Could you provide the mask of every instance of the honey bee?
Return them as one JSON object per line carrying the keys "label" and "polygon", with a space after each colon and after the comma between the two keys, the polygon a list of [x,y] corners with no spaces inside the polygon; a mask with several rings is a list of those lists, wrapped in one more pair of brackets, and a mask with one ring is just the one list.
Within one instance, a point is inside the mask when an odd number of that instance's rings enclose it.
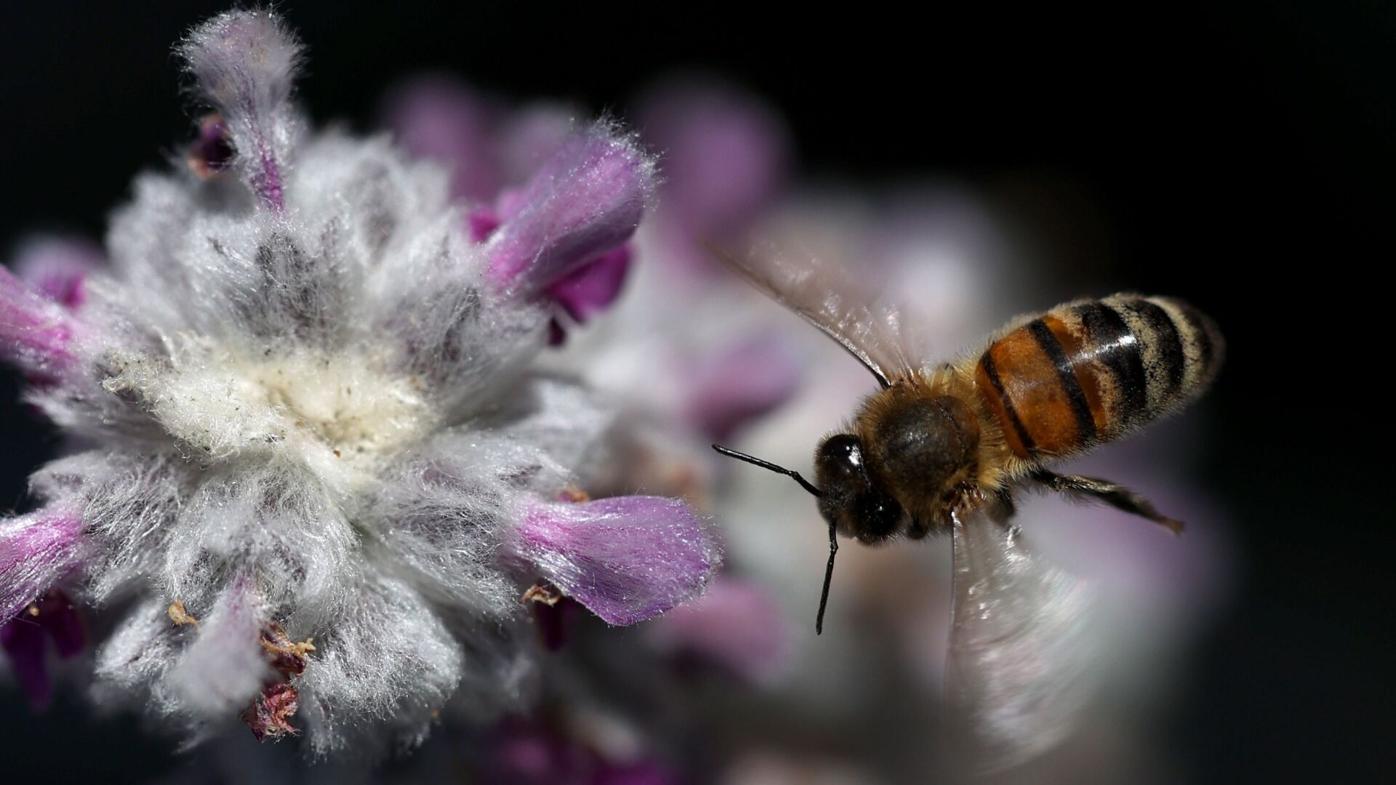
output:
{"label": "honey bee", "polygon": [[1060,735],[1056,718],[1080,698],[1067,684],[1085,667],[1070,649],[1075,616],[1085,609],[1081,584],[1024,549],[1012,519],[1014,491],[1029,485],[1110,505],[1180,534],[1183,524],[1160,513],[1145,497],[1108,480],[1055,473],[1052,463],[1114,440],[1198,398],[1217,376],[1225,348],[1214,321],[1178,299],[1128,294],[1074,301],[1010,322],[980,351],[937,366],[918,354],[916,325],[906,323],[903,309],[864,298],[842,270],[819,259],[797,264],[772,253],[738,258],[718,254],[768,295],[805,318],[858,359],[882,388],[867,397],[846,431],[826,436],[815,451],[813,484],[793,470],[714,444],[720,453],[787,475],[816,497],[818,509],[829,528],[829,554],[815,628],[821,631],[840,534],[868,545],[952,533],[954,573],[950,674],[960,698],[981,721],[980,735],[1006,755],[1021,757],[1053,743]]}

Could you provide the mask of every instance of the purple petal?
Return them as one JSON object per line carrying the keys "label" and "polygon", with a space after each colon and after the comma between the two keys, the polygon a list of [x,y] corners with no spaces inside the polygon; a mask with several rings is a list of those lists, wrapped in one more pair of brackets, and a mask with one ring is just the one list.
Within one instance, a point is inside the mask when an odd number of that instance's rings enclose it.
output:
{"label": "purple petal", "polygon": [[493,146],[494,109],[468,86],[450,77],[426,75],[397,88],[387,101],[386,124],[394,131],[398,142],[414,156],[432,159],[447,166],[451,173],[451,192],[454,197],[483,201],[494,197],[502,183]]}
{"label": "purple petal", "polygon": [[777,408],[797,391],[801,372],[793,357],[791,347],[776,335],[758,335],[743,340],[710,357],[698,365],[688,386],[689,395],[685,405],[686,418],[693,426],[714,439],[725,440],[744,424]]}
{"label": "purple petal", "polygon": [[707,84],[690,84],[659,87],[641,104],[641,124],[646,142],[663,153],[666,173],[663,204],[666,217],[674,219],[692,235],[709,239],[739,232],[767,207],[783,186],[789,157],[787,133],[778,117],[758,99],[730,87]]}
{"label": "purple petal", "polygon": [[504,189],[497,197],[492,205],[483,205],[472,208],[467,215],[467,224],[471,240],[477,243],[482,243],[490,239],[501,225],[516,215],[524,206],[525,193],[518,189]]}
{"label": "purple petal", "polygon": [[652,618],[700,594],[720,562],[718,542],[683,501],[663,497],[629,496],[602,499],[578,504],[535,502],[524,514],[518,532],[517,553],[538,569],[540,573],[599,617],[613,625],[629,625]]}
{"label": "purple petal", "polygon": [[85,301],[84,281],[91,271],[102,266],[105,260],[101,249],[85,241],[58,237],[48,237],[33,240],[20,250],[14,265],[17,276],[43,297],[75,311]]}
{"label": "purple petal", "polygon": [[46,656],[45,633],[38,621],[22,614],[0,625],[0,648],[4,649],[16,678],[31,706],[36,710],[46,708],[52,696],[52,686],[45,660]]}
{"label": "purple petal", "polygon": [[637,147],[632,138],[619,135],[604,122],[573,136],[538,171],[520,193],[521,210],[509,217],[490,240],[486,252],[488,263],[487,275],[498,290],[530,299],[595,255],[621,245],[631,236],[641,219],[655,185],[655,163]]}
{"label": "purple petal", "polygon": [[0,619],[8,620],[36,599],[78,564],[78,551],[81,523],[75,514],[53,510],[42,510],[0,522]]}
{"label": "purple petal", "polygon": [[704,595],[693,602],[675,609],[654,623],[650,630],[654,640],[659,647],[687,656],[693,656],[720,666],[738,675],[756,682],[766,681],[780,673],[785,665],[789,647],[789,631],[780,608],[771,596],[758,585],[730,578],[716,579]]}
{"label": "purple petal", "polygon": [[547,297],[562,308],[574,322],[580,324],[609,306],[618,298],[630,266],[632,255],[628,245],[623,245],[592,259],[546,288],[545,293]]}
{"label": "purple petal", "polygon": [[0,266],[0,358],[12,362],[37,381],[58,382],[74,360],[71,346],[76,330],[72,317],[64,308],[13,276],[8,270]]}
{"label": "purple petal", "polygon": [[300,45],[275,14],[268,11],[228,11],[192,29],[178,49],[202,91],[218,109],[226,122],[242,176],[264,206],[279,211],[284,207],[283,170],[294,133],[295,120],[288,100],[299,61]]}
{"label": "purple petal", "polygon": [[497,210],[488,206],[480,206],[470,210],[467,215],[467,227],[472,241],[478,243],[485,242],[498,228],[502,222]]}

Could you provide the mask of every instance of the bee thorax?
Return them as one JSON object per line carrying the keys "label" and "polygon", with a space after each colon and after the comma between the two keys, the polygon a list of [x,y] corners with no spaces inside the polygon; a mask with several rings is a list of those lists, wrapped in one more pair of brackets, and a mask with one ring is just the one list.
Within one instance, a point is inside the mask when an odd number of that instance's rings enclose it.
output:
{"label": "bee thorax", "polygon": [[979,422],[971,407],[953,396],[926,394],[924,388],[903,388],[899,385],[883,393],[886,399],[868,407],[861,423],[865,428],[869,467],[921,527],[937,527],[946,522],[945,507],[955,490],[974,477],[979,451]]}

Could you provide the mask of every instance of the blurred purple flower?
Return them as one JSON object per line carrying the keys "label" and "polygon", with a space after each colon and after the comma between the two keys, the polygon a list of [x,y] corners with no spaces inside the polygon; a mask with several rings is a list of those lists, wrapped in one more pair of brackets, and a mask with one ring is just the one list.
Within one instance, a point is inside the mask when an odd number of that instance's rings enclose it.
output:
{"label": "blurred purple flower", "polygon": [[759,683],[768,682],[781,674],[786,667],[790,643],[790,631],[781,609],[765,586],[737,578],[722,576],[715,580],[704,595],[691,603],[679,607],[647,627],[650,638],[660,650],[670,652],[686,659],[714,665],[742,678]]}
{"label": "blurred purple flower", "polygon": [[478,202],[492,199],[506,182],[499,168],[495,137],[499,111],[491,102],[463,83],[448,76],[426,74],[402,85],[391,93],[385,103],[384,116],[398,143],[415,157],[429,159],[447,168],[450,173],[450,188],[452,196]]}
{"label": "blurred purple flower", "polygon": [[511,718],[500,723],[491,735],[488,744],[488,757],[483,767],[484,781],[506,785],[678,785],[680,780],[659,763],[651,759],[616,760],[558,728],[535,720]]}
{"label": "blurred purple flower", "polygon": [[774,411],[798,390],[801,374],[788,342],[773,334],[766,333],[750,336],[700,358],[693,367],[688,381],[689,395],[683,407],[683,418],[702,433],[717,441],[725,441],[743,425]]}
{"label": "blurred purple flower", "polygon": [[641,98],[637,115],[645,142],[662,153],[666,175],[660,221],[671,223],[692,238],[711,241],[726,240],[750,227],[782,191],[790,156],[788,135],[781,119],[759,99],[736,88],[709,81],[682,80],[656,85]]}

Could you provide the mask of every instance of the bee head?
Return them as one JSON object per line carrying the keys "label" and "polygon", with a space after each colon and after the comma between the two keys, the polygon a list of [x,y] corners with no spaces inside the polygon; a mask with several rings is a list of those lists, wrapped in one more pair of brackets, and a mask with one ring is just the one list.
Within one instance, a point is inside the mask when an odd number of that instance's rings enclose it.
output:
{"label": "bee head", "polygon": [[865,544],[874,544],[887,540],[897,531],[904,515],[902,507],[869,473],[862,443],[853,434],[836,434],[825,439],[818,448],[815,461],[816,481],[823,494],[818,499],[819,510],[827,522],[845,536],[853,537]]}
{"label": "bee head", "polygon": [[829,524],[829,553],[816,621],[816,634],[821,633],[838,545],[836,533],[840,531],[865,543],[875,543],[886,539],[896,531],[903,516],[901,508],[893,498],[874,483],[864,464],[862,446],[856,437],[848,434],[840,434],[828,438],[821,444],[816,457],[816,467],[823,489],[810,483],[794,470],[716,444],[712,447],[721,454],[788,476],[816,498],[821,513]]}

